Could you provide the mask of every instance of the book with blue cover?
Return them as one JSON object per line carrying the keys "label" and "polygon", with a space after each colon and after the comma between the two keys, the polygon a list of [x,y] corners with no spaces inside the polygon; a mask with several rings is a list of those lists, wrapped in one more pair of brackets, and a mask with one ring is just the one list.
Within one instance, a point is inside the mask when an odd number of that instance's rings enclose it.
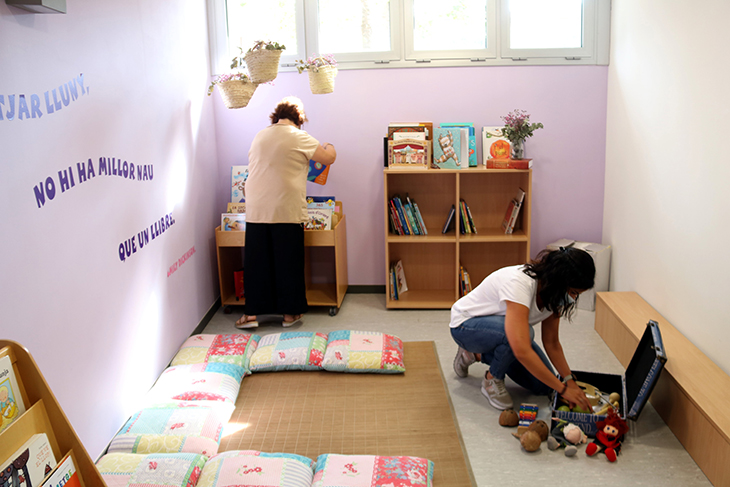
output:
{"label": "book with blue cover", "polygon": [[441,169],[461,169],[461,129],[458,127],[434,129],[433,158],[432,168]]}
{"label": "book with blue cover", "polygon": [[311,160],[310,159],[308,171],[307,180],[314,183],[322,185],[326,184],[328,176],[330,166]]}
{"label": "book with blue cover", "polygon": [[473,123],[450,123],[446,124],[440,124],[440,128],[448,128],[453,127],[466,128],[468,131],[468,167],[477,167],[478,163],[476,148],[476,144],[475,129]]}

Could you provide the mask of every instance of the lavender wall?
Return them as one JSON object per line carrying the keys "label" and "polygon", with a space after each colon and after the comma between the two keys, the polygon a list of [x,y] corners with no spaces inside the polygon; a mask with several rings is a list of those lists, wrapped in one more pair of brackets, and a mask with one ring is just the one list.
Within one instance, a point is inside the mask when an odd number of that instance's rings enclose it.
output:
{"label": "lavender wall", "polygon": [[343,202],[348,221],[348,270],[350,285],[384,285],[383,164],[382,138],[389,122],[401,121],[464,122],[473,122],[479,132],[482,126],[502,125],[500,117],[517,108],[527,110],[533,121],[545,124],[526,145],[526,155],[535,159],[533,177],[532,256],[551,242],[562,237],[601,243],[604,184],[607,67],[578,66],[573,67],[487,67],[351,70],[339,71],[334,94],[312,95],[309,89],[307,75],[288,72],[279,74],[273,85],[260,85],[247,108],[231,110],[225,108],[218,94],[214,93],[217,145],[221,175],[218,205],[224,209],[228,190],[230,165],[247,164],[247,152],[254,134],[269,123],[268,116],[278,100],[289,95],[299,96],[304,102],[310,122],[303,127],[321,142],[331,142],[337,146],[338,157],[325,187],[310,183],[309,194],[333,194]]}

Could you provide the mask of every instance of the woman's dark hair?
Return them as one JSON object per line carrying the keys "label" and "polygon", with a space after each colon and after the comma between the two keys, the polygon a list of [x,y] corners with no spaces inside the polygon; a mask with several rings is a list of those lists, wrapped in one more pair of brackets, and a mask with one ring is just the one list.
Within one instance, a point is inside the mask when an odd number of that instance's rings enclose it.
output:
{"label": "woman's dark hair", "polygon": [[287,119],[294,123],[297,127],[301,127],[302,124],[308,120],[304,111],[302,101],[295,97],[287,97],[280,101],[270,116],[272,124],[276,124],[280,120]]}
{"label": "woman's dark hair", "polygon": [[584,290],[594,287],[595,267],[593,259],[585,250],[569,247],[560,247],[560,250],[544,250],[539,253],[536,260],[525,265],[524,273],[538,281],[538,292],[544,307],[562,317],[569,316],[575,307],[575,303],[569,304],[564,300],[569,289]]}

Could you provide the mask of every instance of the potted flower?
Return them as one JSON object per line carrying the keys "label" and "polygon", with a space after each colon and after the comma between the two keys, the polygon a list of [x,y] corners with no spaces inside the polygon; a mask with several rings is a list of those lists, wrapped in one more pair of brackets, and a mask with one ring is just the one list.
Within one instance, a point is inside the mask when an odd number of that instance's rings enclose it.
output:
{"label": "potted flower", "polygon": [[[230,109],[243,108],[247,105],[258,85],[246,74],[240,71],[215,76],[208,89],[208,96],[210,96],[217,85],[226,107]],[[241,56],[240,55],[233,58],[231,69],[235,69],[239,68],[243,65]]]}
{"label": "potted flower", "polygon": [[334,92],[334,80],[337,73],[337,62],[332,54],[318,56],[313,55],[306,60],[295,60],[297,69],[300,74],[306,70],[309,74],[310,88],[313,94],[325,94]]}
{"label": "potted flower", "polygon": [[277,77],[278,73],[280,58],[283,50],[285,50],[285,46],[272,41],[256,41],[253,46],[246,53],[243,58],[253,81],[256,83],[264,83],[272,81]]}
{"label": "potted flower", "polygon": [[524,159],[524,144],[525,140],[533,135],[534,131],[544,127],[542,123],[530,123],[529,114],[523,110],[517,109],[505,116],[501,117],[505,124],[502,133],[505,138],[509,140],[512,146],[512,159]]}

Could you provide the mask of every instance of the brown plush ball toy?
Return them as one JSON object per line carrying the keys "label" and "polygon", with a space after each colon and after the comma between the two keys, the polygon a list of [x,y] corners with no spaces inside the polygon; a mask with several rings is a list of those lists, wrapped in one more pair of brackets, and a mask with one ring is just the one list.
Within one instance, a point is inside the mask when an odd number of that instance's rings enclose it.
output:
{"label": "brown plush ball toy", "polygon": [[499,425],[507,427],[513,427],[518,425],[519,421],[519,417],[517,413],[514,409],[508,409],[501,412],[499,419]]}
{"label": "brown plush ball toy", "polygon": [[548,439],[549,433],[549,428],[547,424],[542,420],[536,420],[528,427],[528,431],[532,431],[536,432],[539,436],[542,442]]}
{"label": "brown plush ball toy", "polygon": [[539,435],[536,431],[532,430],[528,430],[521,436],[520,441],[523,448],[528,452],[532,452],[536,451],[540,449],[541,440]]}

